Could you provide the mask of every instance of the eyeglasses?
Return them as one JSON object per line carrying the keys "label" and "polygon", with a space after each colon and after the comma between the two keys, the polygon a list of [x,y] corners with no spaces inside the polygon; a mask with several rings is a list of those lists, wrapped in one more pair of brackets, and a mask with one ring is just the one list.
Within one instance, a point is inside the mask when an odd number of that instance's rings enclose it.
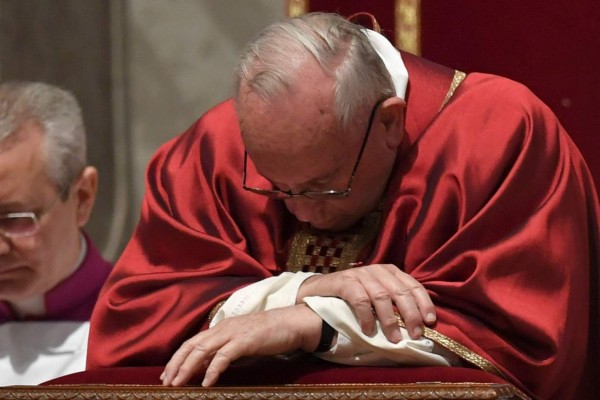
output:
{"label": "eyeglasses", "polygon": [[6,237],[11,238],[31,236],[37,232],[39,228],[39,220],[34,212],[17,212],[15,213],[10,213],[0,216],[0,232]]}
{"label": "eyeglasses", "polygon": [[376,112],[379,106],[385,99],[381,99],[374,104],[368,122],[366,132],[350,177],[346,189],[342,191],[336,190],[329,190],[317,191],[307,190],[297,193],[293,193],[289,191],[277,189],[265,189],[246,186],[247,166],[247,152],[244,153],[243,178],[243,189],[257,194],[266,196],[270,198],[282,200],[301,196],[317,200],[337,199],[346,198],[350,195],[353,180],[364,151],[369,136]]}
{"label": "eyeglasses", "polygon": [[69,188],[65,189],[67,190],[61,192],[45,210],[38,215],[34,212],[29,211],[25,212],[18,212],[3,214],[0,215],[0,234],[8,238],[15,238],[32,236],[38,232],[40,224],[41,217],[51,210],[59,199],[63,196]]}

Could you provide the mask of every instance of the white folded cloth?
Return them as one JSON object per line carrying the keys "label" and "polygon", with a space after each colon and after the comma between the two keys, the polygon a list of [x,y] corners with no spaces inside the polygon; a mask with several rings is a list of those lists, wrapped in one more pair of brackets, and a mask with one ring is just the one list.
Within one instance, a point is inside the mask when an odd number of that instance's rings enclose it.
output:
{"label": "white folded cloth", "polygon": [[61,322],[51,321],[29,322],[18,321],[0,324],[0,386],[19,385],[35,385],[68,374],[81,371],[85,369],[89,328],[89,322]]}
{"label": "white folded cloth", "polygon": [[[428,365],[440,365],[444,366],[459,365],[458,358],[428,339],[423,338],[416,340],[410,338],[407,331],[401,327],[402,339],[399,343],[388,342],[379,324],[376,324],[376,332],[371,336],[364,335],[351,308],[342,298],[313,296],[303,299],[310,308],[335,329],[338,333],[336,345],[327,352],[315,353],[318,357],[335,363],[354,365],[413,365],[417,366]],[[278,276],[265,279],[236,291],[220,308],[212,319],[210,326],[214,326],[225,318],[259,312],[281,307],[291,306],[295,304],[298,290],[304,280],[315,274],[300,272],[296,273],[286,272]]]}

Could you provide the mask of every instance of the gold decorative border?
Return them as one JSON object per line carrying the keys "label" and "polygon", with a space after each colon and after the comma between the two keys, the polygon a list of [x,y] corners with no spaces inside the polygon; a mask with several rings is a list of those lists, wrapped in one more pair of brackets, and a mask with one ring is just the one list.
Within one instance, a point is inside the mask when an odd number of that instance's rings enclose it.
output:
{"label": "gold decorative border", "polygon": [[[441,333],[429,328],[425,327],[423,336],[434,341],[448,350],[457,355],[462,359],[476,366],[482,370],[498,376],[508,381],[508,379],[499,369],[488,360],[459,343]],[[399,315],[396,315],[399,326],[406,329],[404,322]]]}
{"label": "gold decorative border", "polygon": [[[395,26],[395,44],[398,48],[417,55],[421,55],[421,0],[395,0],[394,4]],[[291,17],[302,15],[309,12],[309,0],[287,0],[287,15]]]}
{"label": "gold decorative border", "polygon": [[302,15],[307,13],[309,8],[309,0],[288,0],[288,4],[287,13],[289,17],[294,17]]}
{"label": "gold decorative border", "polygon": [[46,400],[50,399],[79,400],[106,400],[111,399],[128,400],[153,399],[184,400],[194,399],[211,400],[235,399],[308,400],[338,400],[358,399],[391,400],[486,399],[525,400],[529,399],[511,384],[471,383],[413,383],[411,384],[333,384],[311,385],[292,385],[253,387],[230,387],[218,388],[186,387],[178,388],[172,387],[133,385],[64,385],[0,387],[0,398],[12,400]]}
{"label": "gold decorative border", "polygon": [[443,102],[439,110],[440,112],[452,97],[455,91],[465,78],[466,77],[466,73],[456,70],[455,71],[452,82]]}
{"label": "gold decorative border", "polygon": [[395,43],[398,48],[416,55],[421,55],[421,0],[396,0],[395,5]]}

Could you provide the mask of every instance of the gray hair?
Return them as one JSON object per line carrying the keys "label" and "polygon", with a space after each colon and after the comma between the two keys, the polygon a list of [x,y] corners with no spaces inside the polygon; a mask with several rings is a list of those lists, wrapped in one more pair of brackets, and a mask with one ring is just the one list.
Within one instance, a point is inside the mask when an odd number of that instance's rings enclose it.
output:
{"label": "gray hair", "polygon": [[80,107],[74,95],[67,91],[52,85],[36,82],[7,82],[0,85],[0,141],[8,138],[27,122],[37,123],[42,128],[44,136],[44,152],[47,175],[56,186],[64,201],[68,195],[68,189],[86,165],[86,136]]}
{"label": "gray hair", "polygon": [[395,96],[395,89],[391,77],[384,64],[369,42],[362,27],[350,22],[337,14],[321,13],[310,13],[276,23],[264,29],[244,49],[235,72],[235,97],[239,97],[240,84],[246,83],[252,91],[267,102],[274,101],[277,96],[284,94],[301,75],[298,67],[307,55],[313,57],[319,64],[325,73],[333,78],[334,102],[335,112],[341,127],[347,128],[359,109],[371,106],[381,98]]}

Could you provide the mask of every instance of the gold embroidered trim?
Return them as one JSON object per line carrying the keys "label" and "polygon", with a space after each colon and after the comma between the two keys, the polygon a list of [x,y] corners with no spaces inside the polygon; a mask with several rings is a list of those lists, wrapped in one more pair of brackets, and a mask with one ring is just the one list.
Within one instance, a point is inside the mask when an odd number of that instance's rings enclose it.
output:
{"label": "gold embroidered trim", "polygon": [[288,16],[291,17],[296,17],[307,13],[308,12],[309,2],[308,0],[288,0]]}
{"label": "gold embroidered trim", "polygon": [[287,272],[311,272],[328,273],[343,270],[351,267],[368,244],[373,240],[377,233],[381,219],[381,211],[377,210],[364,217],[356,231],[337,233],[325,232],[310,228],[297,232],[293,239],[286,267]]}
{"label": "gold embroidered trim", "polygon": [[439,110],[440,112],[449,101],[453,95],[455,91],[465,78],[466,77],[466,73],[456,70],[455,71],[452,82],[444,100]]}
{"label": "gold embroidered trim", "polygon": [[215,316],[216,314],[222,306],[226,301],[227,300],[223,300],[219,302],[211,309],[211,310],[208,316],[208,322],[210,323]]}
{"label": "gold embroidered trim", "polygon": [[[424,330],[423,336],[437,343],[458,356],[462,359],[470,363],[487,372],[492,373],[506,380],[508,380],[506,376],[494,365],[489,360],[470,350],[461,344],[446,336],[432,329],[425,327]],[[406,329],[405,323],[397,313],[396,315],[399,326]]]}
{"label": "gold embroidered trim", "polygon": [[531,400],[511,384],[503,384],[463,382],[459,383],[421,382],[417,383],[392,384],[384,383],[337,383],[225,386],[202,388],[196,386],[166,387],[158,384],[152,385],[118,384],[54,384],[38,386],[0,386],[0,398],[16,400],[20,399],[33,400],[62,399],[93,400],[133,399],[164,400],[194,399],[198,400],[237,399],[272,400],[339,400],[360,399],[383,400],[480,399]]}
{"label": "gold embroidered trim", "polygon": [[421,0],[396,0],[394,7],[395,19],[395,36],[396,46],[401,49],[416,55],[421,55]]}

